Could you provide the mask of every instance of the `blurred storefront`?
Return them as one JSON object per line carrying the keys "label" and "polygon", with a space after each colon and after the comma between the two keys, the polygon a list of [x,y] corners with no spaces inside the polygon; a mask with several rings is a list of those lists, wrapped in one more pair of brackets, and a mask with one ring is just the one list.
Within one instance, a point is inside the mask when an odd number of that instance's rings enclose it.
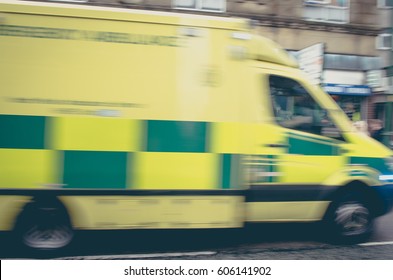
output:
{"label": "blurred storefront", "polygon": [[[327,66],[323,73],[323,81],[322,86],[327,93],[331,95],[334,99],[353,121],[366,121],[369,117],[369,102],[373,92],[371,87],[367,84],[366,77],[366,72],[362,68],[361,63],[354,63],[360,65],[353,65],[353,70],[349,70],[350,66],[346,62],[345,56],[341,56],[341,63],[337,63],[336,69],[332,69],[329,64],[329,55],[327,55],[327,60],[325,63]],[[373,60],[376,69],[378,66],[377,58],[368,58]],[[353,56],[354,61],[362,60],[365,58]]]}
{"label": "blurred storefront", "polygon": [[323,86],[324,90],[331,95],[333,98],[347,114],[349,118],[353,121],[358,121],[367,120],[368,104],[368,97],[372,95],[372,92],[370,87],[366,85],[357,85],[341,84],[325,83]]}

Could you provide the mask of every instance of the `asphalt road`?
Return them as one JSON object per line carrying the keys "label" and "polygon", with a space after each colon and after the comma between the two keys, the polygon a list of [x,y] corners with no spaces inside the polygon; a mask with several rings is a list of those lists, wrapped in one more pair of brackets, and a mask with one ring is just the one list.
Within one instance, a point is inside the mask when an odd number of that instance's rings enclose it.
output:
{"label": "asphalt road", "polygon": [[158,231],[146,230],[142,231],[104,232],[78,232],[75,241],[71,247],[61,252],[49,252],[31,253],[17,248],[10,240],[9,236],[1,236],[0,241],[0,259],[37,259],[148,259],[237,259],[302,260],[306,259],[339,260],[345,259],[350,260],[357,259],[393,260],[393,212],[384,216],[377,219],[375,231],[373,235],[367,243],[350,245],[332,244],[323,239],[317,225],[309,224],[273,224],[250,226],[241,230],[213,230],[183,231]]}
{"label": "asphalt road", "polygon": [[393,211],[391,211],[391,212],[377,219],[375,227],[375,231],[373,235],[370,240],[371,241],[379,242],[388,241],[393,241]]}

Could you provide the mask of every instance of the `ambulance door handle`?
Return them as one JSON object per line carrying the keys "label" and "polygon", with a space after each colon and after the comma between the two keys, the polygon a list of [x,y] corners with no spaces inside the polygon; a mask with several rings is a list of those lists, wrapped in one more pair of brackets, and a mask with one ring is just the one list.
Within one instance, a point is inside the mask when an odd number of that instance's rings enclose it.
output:
{"label": "ambulance door handle", "polygon": [[267,147],[276,148],[289,148],[290,146],[289,144],[279,143],[274,143],[272,144],[268,144],[264,145]]}

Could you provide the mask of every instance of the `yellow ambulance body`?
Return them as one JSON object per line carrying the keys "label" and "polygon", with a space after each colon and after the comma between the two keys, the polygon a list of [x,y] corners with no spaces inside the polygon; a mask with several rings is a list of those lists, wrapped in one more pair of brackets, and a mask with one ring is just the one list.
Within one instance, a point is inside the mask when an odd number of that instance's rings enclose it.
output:
{"label": "yellow ambulance body", "polygon": [[[373,218],[388,211],[393,175],[392,152],[372,139],[355,131],[344,114],[329,96],[318,87],[310,84],[293,59],[271,40],[253,34],[246,20],[148,11],[61,4],[1,0],[0,9],[0,231],[13,231],[29,248],[56,249],[67,245],[72,239],[74,230],[185,228],[236,228],[250,222],[312,222],[326,220],[335,235],[347,238],[363,236],[370,232]],[[293,119],[296,106],[308,104],[318,112],[318,124],[314,115],[301,115],[300,122]],[[343,212],[348,213],[345,217],[352,222],[341,223]],[[310,120],[313,124],[303,125],[298,123]]]}

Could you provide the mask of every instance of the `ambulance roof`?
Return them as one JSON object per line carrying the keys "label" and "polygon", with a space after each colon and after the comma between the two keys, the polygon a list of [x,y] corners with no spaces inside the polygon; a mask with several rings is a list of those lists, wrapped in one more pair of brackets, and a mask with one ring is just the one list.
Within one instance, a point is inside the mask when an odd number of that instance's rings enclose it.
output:
{"label": "ambulance roof", "polygon": [[265,37],[254,35],[251,42],[250,53],[250,58],[256,60],[269,62],[291,67],[298,68],[298,62],[285,50],[278,44],[271,40]]}
{"label": "ambulance roof", "polygon": [[[8,0],[0,0],[0,12],[21,13],[29,14],[52,15],[70,17],[87,18],[123,21],[166,24],[166,25],[185,26],[205,28],[224,29],[234,31],[244,32],[245,35],[251,32],[250,27],[250,20],[245,19],[225,17],[166,12],[107,7],[84,5],[41,2],[35,2]],[[260,36],[250,34],[249,39],[248,52],[248,58],[256,60],[269,62],[292,67],[298,67],[297,62],[281,47],[270,39]],[[0,24],[7,20],[3,15]]]}

